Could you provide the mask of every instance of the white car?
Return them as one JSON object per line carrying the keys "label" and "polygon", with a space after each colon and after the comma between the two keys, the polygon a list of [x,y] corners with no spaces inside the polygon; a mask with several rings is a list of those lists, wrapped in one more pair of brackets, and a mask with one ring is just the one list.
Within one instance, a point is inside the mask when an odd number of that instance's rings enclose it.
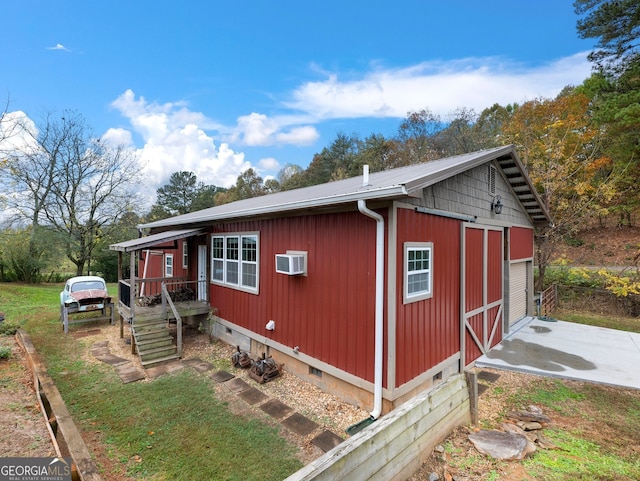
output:
{"label": "white car", "polygon": [[71,278],[66,282],[64,290],[60,294],[61,318],[65,306],[69,313],[99,310],[105,309],[105,306],[111,302],[111,298],[108,293],[106,284],[103,278],[96,276],[80,276]]}

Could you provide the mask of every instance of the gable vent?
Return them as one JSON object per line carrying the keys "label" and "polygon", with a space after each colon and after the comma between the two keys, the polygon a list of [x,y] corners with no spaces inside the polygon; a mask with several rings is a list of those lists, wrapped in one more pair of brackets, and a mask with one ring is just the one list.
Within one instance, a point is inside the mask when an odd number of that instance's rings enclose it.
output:
{"label": "gable vent", "polygon": [[491,195],[495,195],[496,193],[496,170],[495,166],[489,164],[488,169],[488,182],[489,194]]}
{"label": "gable vent", "polygon": [[276,272],[289,275],[299,275],[305,273],[305,255],[301,254],[276,254]]}

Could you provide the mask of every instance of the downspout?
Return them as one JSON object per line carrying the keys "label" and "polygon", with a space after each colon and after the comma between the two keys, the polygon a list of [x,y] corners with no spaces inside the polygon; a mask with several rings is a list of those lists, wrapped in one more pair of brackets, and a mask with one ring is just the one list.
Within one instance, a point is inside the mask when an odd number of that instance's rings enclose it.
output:
{"label": "downspout", "polygon": [[[378,419],[382,411],[383,358],[383,324],[384,292],[384,218],[379,214],[367,208],[366,204],[364,200],[358,200],[358,210],[363,214],[375,220],[376,220],[376,290],[375,317],[375,336],[374,359],[374,406],[373,410],[370,414],[372,420]],[[365,169],[365,183],[368,179],[368,169]]]}

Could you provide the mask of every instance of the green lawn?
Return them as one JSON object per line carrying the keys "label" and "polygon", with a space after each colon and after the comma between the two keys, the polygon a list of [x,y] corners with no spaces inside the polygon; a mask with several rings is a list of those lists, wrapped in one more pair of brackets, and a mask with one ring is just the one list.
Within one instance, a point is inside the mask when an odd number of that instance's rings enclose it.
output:
{"label": "green lawn", "polygon": [[122,383],[110,365],[83,362],[81,354],[91,347],[82,339],[77,340],[63,334],[59,318],[58,297],[63,285],[26,286],[0,283],[0,311],[6,312],[7,322],[20,324],[30,335],[36,348],[44,358],[51,375],[81,431],[87,435],[97,435],[112,461],[131,478],[161,480],[281,480],[301,468],[302,464],[295,456],[297,447],[289,445],[279,434],[278,429],[255,420],[234,415],[224,403],[217,399],[210,379],[186,369],[172,375],[163,376],[151,382]]}

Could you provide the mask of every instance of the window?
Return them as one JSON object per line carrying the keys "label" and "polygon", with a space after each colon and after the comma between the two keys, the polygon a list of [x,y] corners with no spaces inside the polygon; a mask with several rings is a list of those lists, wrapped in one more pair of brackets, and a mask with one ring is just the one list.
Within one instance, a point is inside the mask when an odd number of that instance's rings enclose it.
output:
{"label": "window", "polygon": [[173,277],[173,254],[166,254],[165,257],[165,277]]}
{"label": "window", "polygon": [[186,240],[183,240],[182,247],[182,265],[184,269],[188,269],[188,244]]}
{"label": "window", "polygon": [[256,293],[258,289],[258,234],[230,234],[228,235],[213,235],[212,240],[212,249],[211,278],[212,282]]}
{"label": "window", "polygon": [[407,303],[432,297],[432,261],[433,243],[405,243],[404,252],[404,303]]}

